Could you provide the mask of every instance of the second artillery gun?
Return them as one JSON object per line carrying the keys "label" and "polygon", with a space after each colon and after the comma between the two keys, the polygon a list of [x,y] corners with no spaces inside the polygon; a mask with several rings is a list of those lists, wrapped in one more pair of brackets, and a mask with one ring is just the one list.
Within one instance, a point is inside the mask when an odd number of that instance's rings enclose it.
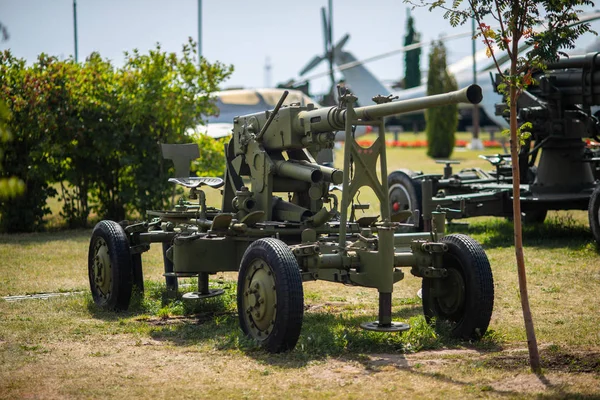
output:
{"label": "second artillery gun", "polygon": [[[450,321],[453,336],[475,340],[485,333],[491,318],[494,294],[492,273],[488,259],[479,244],[465,235],[445,235],[445,216],[443,212],[430,211],[422,216],[432,227],[427,233],[395,233],[400,224],[391,214],[388,200],[387,167],[383,117],[434,106],[460,102],[479,103],[482,89],[474,85],[460,91],[403,102],[391,102],[358,108],[354,108],[355,97],[348,92],[340,95],[340,106],[316,109],[311,105],[282,107],[284,95],[273,110],[234,118],[233,137],[225,147],[226,171],[223,179],[180,176],[171,180],[189,189],[189,195],[169,211],[149,211],[150,221],[132,224],[101,221],[93,230],[89,253],[89,277],[94,300],[99,306],[110,309],[127,309],[133,288],[143,289],[141,254],[149,249],[151,243],[163,243],[167,289],[177,291],[177,277],[198,277],[198,290],[183,296],[188,299],[201,299],[219,294],[220,290],[209,288],[209,275],[224,271],[238,271],[237,302],[240,326],[245,334],[273,353],[293,349],[299,337],[304,313],[303,281],[321,280],[375,288],[379,293],[378,321],[362,323],[362,328],[378,331],[404,331],[409,325],[392,321],[392,286],[404,277],[403,267],[422,279],[423,309],[427,319]],[[319,150],[333,147],[335,131],[345,131],[344,166],[342,170],[321,166],[313,160]],[[360,188],[366,186],[372,188],[379,200],[381,216],[354,218],[354,210],[361,207],[352,200]],[[379,138],[368,148],[359,147],[352,135],[357,125],[379,126]],[[207,205],[203,187],[222,188],[222,203],[219,209]],[[190,161],[181,155],[174,159],[180,171]]]}
{"label": "second artillery gun", "polygon": [[[521,208],[525,223],[543,222],[548,210],[588,210],[589,222],[595,240],[600,244],[600,147],[594,147],[583,139],[590,138],[600,143],[600,124],[597,110],[600,105],[600,53],[591,53],[584,56],[574,56],[548,65],[546,71],[539,71],[533,74],[534,83],[517,99],[518,124],[531,123],[531,136],[521,148],[519,155]],[[440,206],[446,210],[448,220],[485,215],[512,217],[512,169],[509,154],[498,154],[490,156],[480,156],[490,162],[495,169],[489,172],[478,168],[466,169],[454,173],[452,167],[453,161],[440,161],[446,164],[443,174],[423,174],[405,170],[393,171],[388,178],[390,201],[392,212],[417,209],[426,211]],[[506,98],[503,103],[497,104],[497,115],[503,115],[508,119]],[[421,220],[420,228],[425,229]]]}

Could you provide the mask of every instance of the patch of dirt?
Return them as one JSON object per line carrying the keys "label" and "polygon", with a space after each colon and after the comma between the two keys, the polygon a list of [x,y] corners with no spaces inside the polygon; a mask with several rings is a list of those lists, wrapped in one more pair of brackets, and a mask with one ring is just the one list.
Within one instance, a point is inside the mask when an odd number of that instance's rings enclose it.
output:
{"label": "patch of dirt", "polygon": [[329,301],[324,303],[314,304],[305,304],[304,308],[305,312],[325,313],[334,314],[339,314],[347,310],[347,308],[357,303],[356,302],[350,301]]}
{"label": "patch of dirt", "polygon": [[327,302],[318,304],[306,304],[305,306],[305,310],[317,310],[326,307],[344,307],[351,303],[344,301],[331,301]]}
{"label": "patch of dirt", "polygon": [[412,354],[373,354],[367,357],[370,359],[366,362],[367,368],[380,369],[388,367],[401,368],[409,368],[426,365],[429,366],[436,366],[445,365],[461,361],[466,357],[481,356],[478,351],[467,349],[444,349],[440,350],[424,351]]}
{"label": "patch of dirt", "polygon": [[206,322],[214,320],[215,316],[223,315],[226,313],[210,313],[206,312],[208,313],[203,313],[186,316],[179,316],[157,317],[146,317],[137,319],[137,321],[149,324],[149,325],[158,326],[186,325],[200,325]]}
{"label": "patch of dirt", "polygon": [[[540,357],[543,370],[550,371],[572,373],[591,373],[600,374],[600,351],[564,350],[555,350],[548,348],[540,351]],[[495,368],[510,370],[523,368],[527,368],[529,364],[529,356],[527,351],[514,352],[507,354],[502,353],[494,356],[485,361],[486,365]]]}
{"label": "patch of dirt", "polygon": [[309,367],[309,375],[316,380],[328,382],[336,382],[337,385],[342,387],[351,384],[355,384],[363,380],[373,373],[359,363],[352,361],[336,359],[331,359],[326,362],[315,366]]}
{"label": "patch of dirt", "polygon": [[417,359],[437,359],[441,358],[450,359],[457,357],[468,356],[481,356],[482,352],[476,350],[470,349],[441,349],[439,350],[429,350],[407,355],[407,358],[416,360]]}
{"label": "patch of dirt", "polygon": [[202,317],[195,316],[170,316],[165,318],[157,317],[153,317],[141,320],[140,321],[148,324],[154,326],[162,326],[185,325],[187,324],[198,325],[203,323],[207,321],[200,318]]}
{"label": "patch of dirt", "polygon": [[[509,371],[529,369],[529,356],[526,349],[512,349],[499,352],[488,353],[470,349],[443,349],[441,350],[424,351],[412,354],[373,354],[368,356],[368,360],[364,363],[367,368],[372,368],[376,370],[387,367],[402,368],[411,368],[417,365],[438,366],[464,362],[470,360],[482,361],[484,366]],[[548,372],[573,373],[588,373],[600,375],[600,350],[590,349],[586,350],[572,349],[557,350],[550,347],[540,349],[540,355],[543,371]]]}
{"label": "patch of dirt", "polygon": [[497,382],[490,385],[494,390],[502,392],[523,393],[533,393],[542,392],[548,389],[550,385],[554,386],[559,384],[558,378],[554,378],[552,383],[546,378],[541,378],[533,374],[520,374]]}
{"label": "patch of dirt", "polygon": [[408,368],[411,366],[405,355],[401,354],[374,354],[368,356],[369,359],[366,364],[368,368],[377,369],[388,367],[403,368]]}

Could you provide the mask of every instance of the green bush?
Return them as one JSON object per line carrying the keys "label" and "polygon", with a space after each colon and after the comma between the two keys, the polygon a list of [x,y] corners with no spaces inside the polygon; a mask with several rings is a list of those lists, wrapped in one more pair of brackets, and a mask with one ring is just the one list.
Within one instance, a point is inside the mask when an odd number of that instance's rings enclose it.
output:
{"label": "green bush", "polygon": [[[149,209],[162,208],[172,188],[167,182],[169,164],[163,163],[159,144],[189,142],[193,139],[183,133],[202,122],[202,116],[216,112],[209,95],[218,90],[218,85],[231,74],[232,68],[219,63],[210,64],[204,59],[197,61],[194,42],[184,45],[180,56],[163,52],[159,45],[147,54],[141,54],[136,50],[126,53],[124,67],[117,68],[94,52],[83,64],[70,60],[63,61],[41,54],[34,65],[26,66],[24,60],[14,58],[7,50],[0,59],[0,90],[11,112],[7,124],[15,140],[6,144],[5,156],[2,162],[2,176],[15,176],[25,181],[26,191],[24,197],[0,202],[0,231],[30,231],[43,227],[43,218],[49,211],[46,205],[47,197],[57,194],[51,184],[58,184],[63,207],[61,214],[70,227],[85,226],[92,211],[101,218],[119,220],[134,212],[143,214]],[[209,145],[202,151],[206,159],[218,157],[209,153],[216,150],[221,158],[224,150]]]}
{"label": "green bush", "polygon": [[[447,105],[444,106],[427,109],[425,113],[428,148],[427,155],[433,158],[447,158],[452,154],[455,142],[455,134],[458,124],[458,105]],[[429,67],[427,89],[427,95],[432,95],[444,93],[457,90],[457,84],[453,76],[447,71],[446,52],[444,45],[440,40],[433,44],[429,57]]]}
{"label": "green bush", "polygon": [[[25,189],[25,185],[23,181],[13,176],[8,176],[4,177],[0,177],[0,199],[5,199],[15,197],[22,194]],[[7,129],[7,124],[11,114],[6,105],[1,99],[0,101],[0,160],[4,157],[5,145],[6,144],[12,141],[12,133]]]}
{"label": "green bush", "polygon": [[199,176],[223,177],[224,175],[226,162],[225,163],[224,145],[229,141],[230,137],[227,137],[219,139],[214,139],[205,134],[196,134],[193,136],[194,142],[198,144],[200,152],[200,157],[192,162],[191,171]]}
{"label": "green bush", "polygon": [[45,74],[44,55],[40,56],[40,62],[31,67],[27,67],[24,60],[16,59],[7,50],[0,55],[0,92],[10,112],[6,121],[6,127],[11,132],[12,140],[3,144],[4,152],[2,162],[2,178],[16,177],[25,183],[25,192],[22,196],[0,199],[0,231],[7,232],[30,231],[42,226],[44,216],[50,212],[45,200],[50,196],[54,196],[56,192],[48,183],[53,181],[54,169],[50,152],[57,132],[48,130],[49,122],[54,116],[48,107],[64,95],[59,85],[49,83],[50,78]]}

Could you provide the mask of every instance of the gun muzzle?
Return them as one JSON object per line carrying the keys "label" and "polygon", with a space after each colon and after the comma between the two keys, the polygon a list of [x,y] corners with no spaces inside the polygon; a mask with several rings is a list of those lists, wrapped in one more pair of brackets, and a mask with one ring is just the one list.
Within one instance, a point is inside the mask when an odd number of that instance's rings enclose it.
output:
{"label": "gun muzzle", "polygon": [[323,178],[326,182],[330,182],[337,185],[341,184],[343,180],[343,171],[338,169],[333,168],[317,164],[313,164],[307,161],[299,161],[302,165],[309,166],[312,168],[318,168],[323,174]]}
{"label": "gun muzzle", "polygon": [[414,99],[398,101],[356,108],[355,111],[358,118],[364,120],[370,120],[382,117],[405,113],[428,108],[452,104],[464,103],[479,104],[483,98],[481,87],[475,84],[460,90],[442,94],[428,96]]}
{"label": "gun muzzle", "polygon": [[276,174],[280,176],[294,179],[310,183],[317,183],[323,181],[323,173],[317,166],[315,168],[300,164],[296,162],[282,160],[278,160],[274,162],[276,169]]}
{"label": "gun muzzle", "polygon": [[274,220],[279,221],[301,222],[311,217],[312,213],[308,209],[289,202],[285,201],[278,197],[273,197],[273,204],[272,208],[273,216]]}

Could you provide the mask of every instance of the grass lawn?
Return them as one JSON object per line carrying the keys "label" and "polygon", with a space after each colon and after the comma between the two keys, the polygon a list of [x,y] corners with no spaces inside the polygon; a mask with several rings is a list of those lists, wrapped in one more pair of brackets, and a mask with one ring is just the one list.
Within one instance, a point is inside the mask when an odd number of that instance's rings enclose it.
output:
{"label": "grass lawn", "polygon": [[[0,301],[0,398],[205,398],[216,396],[223,398],[459,398],[600,398],[600,253],[591,236],[585,212],[551,212],[544,225],[525,227],[524,238],[531,305],[542,358],[543,376],[529,373],[512,240],[512,225],[499,218],[475,218],[464,224],[450,226],[449,231],[469,234],[483,245],[491,262],[495,283],[495,307],[489,331],[480,343],[457,342],[431,329],[423,320],[420,301],[416,294],[421,282],[410,275],[395,285],[393,299],[394,321],[408,321],[413,328],[402,334],[386,334],[363,331],[357,325],[377,318],[377,291],[313,281],[304,285],[305,313],[303,328],[296,350],[274,356],[256,348],[242,336],[238,326],[235,298],[236,273],[212,275],[211,286],[225,288],[225,295],[199,304],[164,301],[161,253],[158,245],[143,255],[146,295],[127,312],[111,313],[97,310],[88,291],[87,254],[91,230],[63,231],[35,234],[0,236],[0,296],[59,291],[84,293],[44,300]],[[424,149],[393,149],[388,150],[389,172],[399,167],[438,173],[442,168],[424,155]],[[493,154],[498,150],[475,152],[455,150],[453,158],[461,161],[461,167],[488,166],[477,154]],[[182,292],[194,290],[195,280],[184,280]],[[364,202],[374,202],[369,193],[364,193]]]}

